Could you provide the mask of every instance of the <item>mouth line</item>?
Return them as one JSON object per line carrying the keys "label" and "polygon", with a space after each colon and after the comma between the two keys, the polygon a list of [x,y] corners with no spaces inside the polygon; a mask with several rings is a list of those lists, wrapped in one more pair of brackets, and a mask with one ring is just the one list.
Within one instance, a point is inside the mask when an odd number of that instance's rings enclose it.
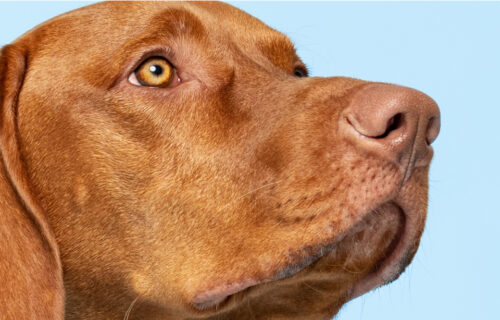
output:
{"label": "mouth line", "polygon": [[[220,312],[236,302],[243,299],[250,291],[264,284],[289,278],[297,274],[307,268],[313,265],[319,260],[330,253],[332,249],[361,224],[365,223],[363,218],[348,230],[326,245],[319,245],[315,250],[310,250],[317,253],[310,255],[297,264],[290,264],[283,268],[276,270],[272,276],[261,280],[249,278],[244,281],[226,284],[201,293],[196,296],[193,302],[192,307],[198,311],[209,312]],[[402,219],[402,224],[396,236],[391,242],[386,251],[386,253],[374,266],[371,272],[362,279],[353,287],[349,293],[349,300],[353,299],[375,288],[386,284],[396,279],[406,266],[413,255],[408,253],[409,243],[411,236],[408,231],[406,212],[396,203],[391,200],[380,205],[375,209],[366,214],[365,217],[372,214],[382,207],[386,206],[390,206],[390,210],[397,210]]]}

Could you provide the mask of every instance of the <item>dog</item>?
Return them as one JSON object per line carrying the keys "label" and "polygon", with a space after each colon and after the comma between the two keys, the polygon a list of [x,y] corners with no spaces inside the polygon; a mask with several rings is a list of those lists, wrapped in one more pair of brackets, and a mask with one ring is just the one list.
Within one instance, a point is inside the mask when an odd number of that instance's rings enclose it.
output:
{"label": "dog", "polygon": [[346,302],[370,290],[395,280],[404,270],[416,252],[425,223],[428,188],[428,171],[433,152],[431,145],[440,131],[440,112],[434,100],[419,91],[400,86],[341,77],[309,77],[289,38],[229,4],[206,2],[105,2],[84,7],[47,21],[2,49],[0,61],[0,149],[1,153],[0,188],[0,280],[0,311],[4,319],[331,319]]}

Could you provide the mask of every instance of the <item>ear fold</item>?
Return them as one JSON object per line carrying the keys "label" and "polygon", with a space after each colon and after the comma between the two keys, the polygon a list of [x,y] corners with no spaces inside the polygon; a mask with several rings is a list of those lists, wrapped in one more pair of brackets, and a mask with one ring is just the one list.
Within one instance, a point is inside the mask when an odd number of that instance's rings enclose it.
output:
{"label": "ear fold", "polygon": [[57,244],[43,212],[30,191],[30,187],[20,154],[17,133],[16,119],[17,99],[23,83],[27,57],[25,49],[18,45],[9,45],[2,49],[0,55],[0,314],[2,319],[64,319],[64,294],[62,278],[62,271]]}

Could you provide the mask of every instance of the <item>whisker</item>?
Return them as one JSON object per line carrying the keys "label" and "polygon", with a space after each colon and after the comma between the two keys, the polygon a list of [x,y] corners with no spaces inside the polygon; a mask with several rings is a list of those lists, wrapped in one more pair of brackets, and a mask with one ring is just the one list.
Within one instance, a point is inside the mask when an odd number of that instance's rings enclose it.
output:
{"label": "whisker", "polygon": [[307,282],[304,282],[305,285],[314,291],[318,292],[318,293],[322,294],[324,293],[320,290],[314,287]]}
{"label": "whisker", "polygon": [[133,307],[140,297],[140,295],[138,295],[131,303],[128,308],[124,316],[123,320],[128,320],[130,315],[133,308]]}
{"label": "whisker", "polygon": [[286,179],[282,179],[274,182],[269,183],[252,190],[244,194],[243,195],[232,200],[225,205],[219,208],[221,210],[225,208],[236,201],[241,199],[247,196],[260,190],[277,184]]}
{"label": "whisker", "polygon": [[341,269],[346,272],[352,274],[360,274],[365,272],[367,270],[351,270],[342,265],[330,264],[326,264],[327,266]]}

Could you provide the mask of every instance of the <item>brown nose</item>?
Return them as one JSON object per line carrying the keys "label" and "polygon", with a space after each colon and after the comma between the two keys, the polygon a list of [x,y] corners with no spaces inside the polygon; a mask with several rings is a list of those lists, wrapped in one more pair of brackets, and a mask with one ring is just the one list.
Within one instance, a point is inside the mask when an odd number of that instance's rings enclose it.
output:
{"label": "brown nose", "polygon": [[440,112],[436,103],[428,96],[416,90],[390,84],[374,83],[363,86],[352,98],[344,114],[352,137],[356,145],[368,151],[398,164],[405,173],[404,179],[408,178],[415,167],[428,165],[432,156],[432,149],[430,145],[436,138],[440,129]]}

